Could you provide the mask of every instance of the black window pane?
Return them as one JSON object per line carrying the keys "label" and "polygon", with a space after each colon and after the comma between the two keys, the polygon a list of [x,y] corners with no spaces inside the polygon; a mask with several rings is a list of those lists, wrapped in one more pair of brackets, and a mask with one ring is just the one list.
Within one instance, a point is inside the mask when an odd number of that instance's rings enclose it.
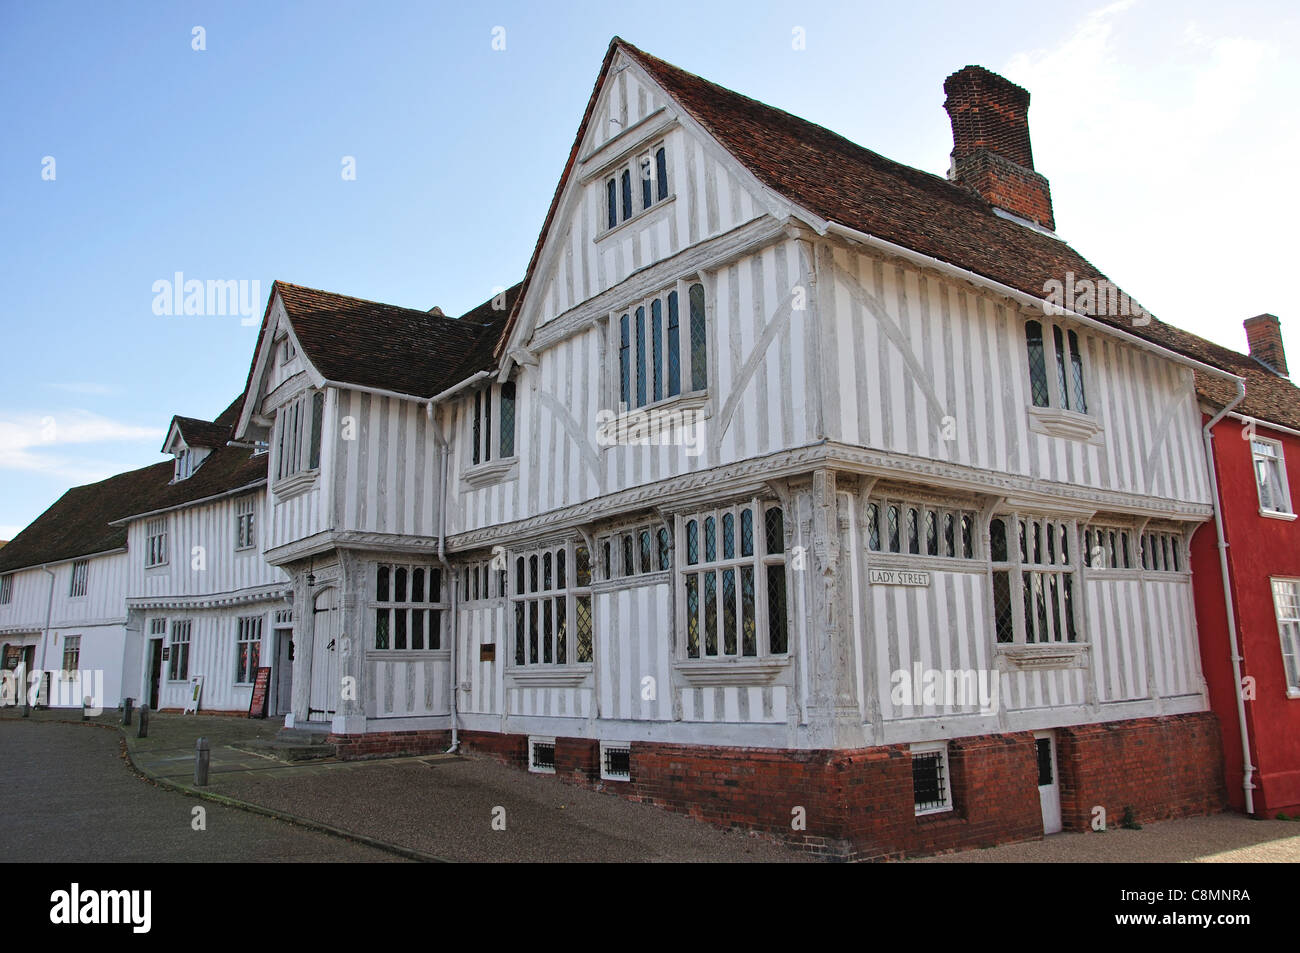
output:
{"label": "black window pane", "polygon": [[618,222],[617,213],[617,189],[615,180],[611,178],[607,183],[607,227],[612,228],[616,226]]}
{"label": "black window pane", "polygon": [[500,457],[509,457],[514,455],[515,430],[515,384],[512,380],[502,385],[500,400],[501,404],[499,425],[500,433]]}
{"label": "black window pane", "polygon": [[702,284],[693,284],[689,288],[691,355],[692,389],[697,391],[707,388],[707,346],[706,339],[704,290]]}
{"label": "black window pane", "polygon": [[754,555],[754,541],[753,512],[751,508],[746,508],[741,511],[741,554],[744,558]]}
{"label": "black window pane", "polygon": [[999,643],[1011,643],[1014,639],[1014,627],[1009,582],[1009,575],[1005,570],[993,573],[995,626],[996,638]]}
{"label": "black window pane", "polygon": [[667,396],[674,396],[680,393],[680,335],[678,298],[677,291],[669,292],[668,301],[668,319]]}
{"label": "black window pane", "polygon": [[1045,407],[1049,405],[1049,400],[1041,322],[1029,321],[1026,325],[1027,346],[1032,398],[1034,406]]}
{"label": "black window pane", "polygon": [[1068,335],[1070,347],[1070,356],[1074,389],[1073,409],[1081,413],[1087,412],[1083,375],[1082,361],[1078,337],[1076,331],[1070,331]]}
{"label": "black window pane", "polygon": [[783,510],[778,506],[774,506],[767,509],[764,514],[766,551],[769,554],[777,554],[784,553],[785,549]]}
{"label": "black window pane", "polygon": [[671,550],[669,533],[665,527],[658,530],[657,538],[658,548],[658,570],[665,571],[670,568],[671,560]]}
{"label": "black window pane", "polygon": [[662,320],[662,301],[657,298],[651,302],[651,349],[652,387],[653,400],[657,401],[663,399],[663,382],[662,337],[663,333]]}
{"label": "black window pane", "polygon": [[668,182],[666,164],[666,154],[665,149],[661,147],[656,152],[657,197],[661,200],[666,198],[668,194]]}
{"label": "black window pane", "polygon": [[1053,327],[1053,339],[1055,347],[1057,372],[1060,397],[1063,407],[1071,410],[1069,389],[1067,383],[1066,360],[1065,349],[1061,327]]}
{"label": "black window pane", "polygon": [[636,334],[635,355],[636,377],[636,400],[637,406],[644,406],[647,401],[646,336],[646,322],[645,307],[636,308]]}
{"label": "black window pane", "polygon": [[786,571],[783,565],[767,566],[768,596],[769,649],[772,654],[782,654],[788,651],[787,621],[786,612]]}
{"label": "black window pane", "polygon": [[1038,738],[1036,742],[1038,785],[1043,786],[1054,784],[1054,773],[1052,761],[1052,743],[1050,738]]}
{"label": "black window pane", "polygon": [[646,156],[640,162],[640,171],[642,186],[642,208],[649,208],[652,204],[654,200],[652,188],[653,188],[652,177],[652,166],[650,157]]}
{"label": "black window pane", "polygon": [[621,178],[622,194],[622,217],[624,221],[632,216],[632,199],[631,176],[630,170],[626,169],[622,172]]}

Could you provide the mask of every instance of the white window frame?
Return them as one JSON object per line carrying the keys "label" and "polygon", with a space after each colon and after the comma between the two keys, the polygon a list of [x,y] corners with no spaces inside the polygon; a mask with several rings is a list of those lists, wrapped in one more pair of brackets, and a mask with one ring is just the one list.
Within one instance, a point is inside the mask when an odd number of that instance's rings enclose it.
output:
{"label": "white window frame", "polygon": [[13,589],[14,573],[7,573],[0,576],[0,605],[7,605],[12,603],[13,597]]}
{"label": "white window frame", "polygon": [[69,590],[69,598],[83,598],[88,594],[89,559],[74,560],[71,566],[71,574]]}
{"label": "white window frame", "polygon": [[[81,641],[81,635],[65,635],[63,638],[62,671],[70,673],[79,671],[79,665]],[[68,665],[70,653],[72,664]]]}
{"label": "white window frame", "polygon": [[298,354],[291,338],[286,334],[279,343],[280,358],[279,362],[281,366],[291,363]]}
{"label": "white window frame", "polygon": [[[465,444],[470,448],[466,461],[467,468],[503,467],[517,461],[518,444],[519,390],[515,379],[493,384],[475,390],[466,396]],[[505,442],[505,434],[500,427],[504,392],[508,387],[513,394],[513,412],[509,446]]]}
{"label": "white window frame", "polygon": [[[708,286],[699,275],[686,275],[672,284],[608,313],[607,360],[612,372],[609,376],[608,406],[617,408],[618,415],[664,406],[677,401],[703,398],[709,393],[712,313]],[[699,285],[703,322],[702,387],[696,387],[692,332],[691,289]],[[670,394],[671,295],[676,294],[678,314],[678,393]],[[623,319],[627,318],[628,356],[628,377],[627,400],[623,396]],[[655,301],[661,302],[661,325],[657,342],[660,361],[655,362],[656,344],[654,329],[653,310]],[[646,402],[638,404],[638,383],[637,370],[644,359]],[[661,376],[660,398],[653,396],[656,368]],[[637,310],[644,313],[644,337],[638,333]]]}
{"label": "white window frame", "polygon": [[[1278,441],[1256,435],[1251,438],[1251,448],[1252,470],[1254,476],[1261,515],[1294,517],[1295,513],[1292,505],[1287,477],[1284,445]],[[1276,494],[1281,499],[1269,500],[1280,505],[1272,507],[1266,503],[1264,485],[1261,479],[1261,463],[1272,464],[1277,485]],[[1262,451],[1261,446],[1271,448],[1275,453],[1269,454]]]}
{"label": "white window frame", "polygon": [[324,391],[308,390],[281,406],[276,412],[274,445],[275,449],[274,471],[277,484],[287,484],[298,478],[310,481],[319,471],[322,439],[325,396]]}
{"label": "white window frame", "polygon": [[[610,742],[600,741],[599,746],[599,755],[600,777],[604,781],[627,782],[631,781],[630,752],[630,742]],[[607,757],[608,752],[619,752],[626,753],[630,759],[627,774],[611,773],[608,768]]]}
{"label": "white window frame", "polygon": [[[1080,572],[1079,536],[1078,523],[1073,517],[1029,512],[994,513],[989,522],[989,546],[991,631],[995,645],[1002,649],[1027,646],[1075,647],[1086,644],[1086,630],[1082,613],[1084,597]],[[998,641],[997,575],[1006,573],[1013,627],[1012,641]],[[1041,590],[1048,639],[1035,632],[1035,640],[1028,640],[1029,630],[1039,628],[1025,618],[1026,582],[1034,606]],[[992,523],[1000,519],[1006,527],[1007,560],[993,562]],[[1039,553],[1042,559],[1034,559],[1033,529],[1037,526],[1041,531],[1049,525],[1065,533],[1056,532],[1049,547],[1047,532],[1040,532]],[[1023,522],[1026,535],[1027,560],[1023,553],[1019,534]],[[1050,595],[1050,581],[1054,578],[1058,580],[1054,600]],[[1061,545],[1062,534],[1069,547],[1064,553]],[[1069,638],[1072,624],[1075,638]]]}
{"label": "white window frame", "polygon": [[189,663],[192,640],[192,620],[172,620],[168,644],[169,650],[167,681],[173,683],[187,683],[189,678]]}
{"label": "white window frame", "polygon": [[1157,528],[1148,528],[1142,535],[1140,542],[1140,554],[1139,563],[1142,570],[1148,572],[1186,573],[1190,571],[1187,549],[1183,534],[1174,530]]}
{"label": "white window frame", "polygon": [[917,807],[915,785],[913,777],[913,796],[914,814],[918,817],[951,812],[954,810],[951,785],[951,757],[948,742],[931,742],[910,745],[910,753],[912,757],[937,753],[941,754],[943,793],[943,805],[924,809]]}
{"label": "white window frame", "polygon": [[168,534],[167,517],[163,516],[147,520],[145,527],[146,538],[145,557],[145,568],[154,568],[168,565],[169,560],[168,551]]}
{"label": "white window frame", "polygon": [[[865,517],[868,551],[877,555],[890,557],[937,558],[947,560],[974,561],[982,558],[979,536],[979,514],[975,509],[955,503],[891,494],[885,494],[869,498]],[[935,525],[935,553],[930,553],[929,526],[932,517]],[[895,513],[896,543],[890,528],[890,512]],[[950,520],[952,529],[952,552],[948,551],[948,527]],[[912,516],[915,512],[915,527]]]}
{"label": "white window frame", "polygon": [[[599,178],[600,200],[597,204],[600,211],[598,236],[615,230],[674,197],[671,187],[672,179],[666,142],[662,139],[638,151],[632,156],[604,172]],[[623,176],[627,172],[630,189],[629,208],[624,209]],[[609,219],[610,184],[614,188],[615,220],[611,226]],[[664,152],[664,167],[662,188],[657,158],[660,151]],[[645,201],[645,181],[650,183],[650,202]]]}
{"label": "white window frame", "polygon": [[[533,773],[556,774],[555,753],[556,738],[552,736],[530,736],[528,738],[528,770]],[[540,745],[552,747],[552,763],[548,765],[538,765],[535,748]]]}
{"label": "white window frame", "polygon": [[[1095,418],[1095,390],[1092,386],[1086,354],[1086,337],[1082,331],[1066,322],[1056,321],[1045,315],[1026,318],[1022,326],[1022,336],[1025,341],[1024,358],[1027,375],[1027,394],[1031,407],[1038,411],[1061,411]],[[1038,322],[1042,330],[1043,351],[1048,401],[1047,407],[1036,404],[1033,397],[1033,372],[1028,353],[1028,324],[1032,321]],[[1084,410],[1077,407],[1078,397],[1075,387],[1072,354],[1077,354],[1079,361],[1079,374],[1083,395]],[[1065,382],[1063,391],[1055,338],[1059,329],[1064,347]],[[1074,335],[1074,347],[1070,341],[1070,335]]]}
{"label": "white window frame", "polygon": [[256,497],[252,496],[246,496],[235,500],[235,551],[243,551],[255,549],[257,545]]}
{"label": "white window frame", "polygon": [[600,578],[606,580],[625,578],[670,571],[673,567],[674,548],[671,531],[664,524],[656,522],[630,526],[596,538],[599,557]]}
{"label": "white window frame", "polygon": [[[262,644],[263,616],[254,616],[238,617],[236,624],[236,644],[234,685],[251,685],[255,682],[257,669],[260,665]],[[256,646],[257,658],[253,660],[251,650],[248,657],[250,664],[247,671],[242,671],[244,658],[243,649],[245,645]]]}
{"label": "white window frame", "polygon": [[1133,527],[1112,524],[1090,523],[1083,527],[1082,562],[1084,567],[1093,572],[1142,570],[1141,552],[1142,539],[1135,539]]}
{"label": "white window frame", "polygon": [[[509,587],[511,639],[507,672],[511,674],[563,670],[586,672],[593,667],[596,641],[594,606],[591,584],[594,574],[594,555],[586,553],[586,568],[580,577],[580,551],[586,551],[585,540],[566,538],[526,550],[509,553]],[[589,626],[589,645],[584,653],[579,633],[584,607]],[[559,637],[564,632],[564,660],[559,659]],[[550,587],[546,585],[548,556],[551,568]],[[563,628],[558,617],[561,604],[564,608]],[[560,585],[561,564],[563,568],[563,585]]]}
{"label": "white window frame", "polygon": [[[674,657],[682,667],[733,660],[743,663],[789,659],[793,650],[794,627],[790,625],[789,608],[792,589],[789,577],[785,536],[788,529],[787,515],[779,501],[755,497],[676,515],[674,564],[676,568],[677,624],[679,634]],[[744,634],[743,581],[745,568],[754,574],[755,652],[745,653]],[[772,592],[769,586],[769,570],[780,566],[782,583],[780,624],[786,645],[782,651],[772,651]],[[733,572],[736,597],[734,653],[726,651],[726,572]],[[781,552],[767,552],[767,511],[774,509],[781,511],[782,527]],[[708,652],[708,616],[707,579],[715,578],[714,652]],[[742,554],[743,513],[748,509],[753,515],[753,553]],[[725,556],[725,518],[733,516],[734,549],[731,557]],[[697,615],[695,645],[691,645],[690,599],[693,581],[695,586]],[[715,557],[707,559],[707,520],[715,520]],[[691,562],[692,522],[696,523],[695,560]]]}
{"label": "white window frame", "polygon": [[[435,563],[415,562],[392,562],[384,560],[369,564],[368,636],[366,646],[366,652],[385,657],[395,653],[414,653],[421,656],[431,653],[447,653],[448,649],[444,629],[449,605],[446,593],[449,581],[443,568]],[[422,599],[412,599],[415,570],[423,572]],[[380,571],[387,568],[387,598],[380,599]],[[379,648],[380,613],[384,613],[387,645]],[[412,648],[415,622],[420,622],[422,647]],[[397,647],[398,627],[404,629],[405,647]],[[404,579],[404,598],[397,599],[399,577]],[[432,597],[436,583],[436,599]]]}
{"label": "white window frame", "polygon": [[1275,613],[1278,624],[1280,648],[1283,665],[1283,673],[1289,698],[1300,698],[1300,579],[1272,578],[1270,581],[1274,599]]}
{"label": "white window frame", "polygon": [[508,569],[493,569],[492,560],[481,560],[462,564],[456,568],[457,583],[460,588],[459,600],[462,604],[494,601],[506,596]]}

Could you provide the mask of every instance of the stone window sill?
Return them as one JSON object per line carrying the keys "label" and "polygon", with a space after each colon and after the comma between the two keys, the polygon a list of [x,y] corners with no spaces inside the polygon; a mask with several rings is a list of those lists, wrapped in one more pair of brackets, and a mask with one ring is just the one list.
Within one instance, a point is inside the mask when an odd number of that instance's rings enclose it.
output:
{"label": "stone window sill", "polygon": [[518,475],[518,456],[513,456],[478,464],[461,472],[461,481],[468,487],[477,488],[516,479]]}
{"label": "stone window sill", "polygon": [[319,468],[298,473],[280,480],[273,485],[272,490],[277,499],[287,499],[304,493],[316,486],[319,476]]}
{"label": "stone window sill", "polygon": [[790,658],[785,656],[762,659],[758,658],[712,661],[686,660],[678,663],[677,670],[688,683],[694,686],[749,686],[770,684],[790,666]]}
{"label": "stone window sill", "polygon": [[675,201],[676,196],[674,192],[663,199],[655,201],[649,208],[642,209],[612,228],[608,228],[592,240],[597,245],[637,223],[648,218],[660,209],[671,206]]}
{"label": "stone window sill", "polygon": [[997,649],[998,657],[1006,663],[1004,667],[1016,670],[1052,670],[1071,669],[1080,667],[1089,650],[1089,645],[1085,643],[1066,643],[998,644]]}
{"label": "stone window sill", "polygon": [[1297,518],[1297,514],[1261,509],[1259,512],[1261,517],[1286,521],[1295,521]]}
{"label": "stone window sill", "polygon": [[518,685],[530,687],[573,687],[581,684],[586,680],[593,670],[590,664],[578,666],[543,665],[518,667],[508,670],[506,674]]}
{"label": "stone window sill", "polygon": [[1102,427],[1097,419],[1089,415],[1061,409],[1032,406],[1028,408],[1030,431],[1077,441],[1100,444],[1102,440]]}
{"label": "stone window sill", "polygon": [[677,432],[697,425],[710,416],[708,392],[695,392],[666,399],[656,403],[628,410],[615,416],[606,410],[598,421],[596,433],[597,445],[603,450],[622,445],[675,445],[685,443],[689,446],[701,436],[697,432],[689,441]]}

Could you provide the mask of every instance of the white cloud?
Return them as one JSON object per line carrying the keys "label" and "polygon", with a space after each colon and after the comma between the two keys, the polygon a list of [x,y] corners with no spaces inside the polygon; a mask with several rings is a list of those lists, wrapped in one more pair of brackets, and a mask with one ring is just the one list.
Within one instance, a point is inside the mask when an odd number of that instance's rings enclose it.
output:
{"label": "white cloud", "polygon": [[70,393],[97,396],[105,396],[116,393],[116,389],[110,386],[90,381],[65,381],[63,382],[52,382],[49,386],[55,389]]}
{"label": "white cloud", "polygon": [[[1285,311],[1290,300],[1290,224],[1300,215],[1300,200],[1285,181],[1300,145],[1300,128],[1290,104],[1300,77],[1271,34],[1250,35],[1250,22],[1231,18],[1216,25],[1149,15],[1128,0],[1086,14],[1055,47],[1018,53],[1004,66],[1006,76],[1031,91],[1030,123],[1036,168],[1051,181],[1058,233],[1159,317],[1232,347],[1245,349],[1241,320],[1264,310]],[[1282,315],[1284,330],[1297,325],[1300,314]]]}
{"label": "white cloud", "polygon": [[0,540],[8,541],[13,539],[24,527],[16,525],[0,525]]}
{"label": "white cloud", "polygon": [[83,483],[105,478],[122,470],[121,464],[110,460],[68,454],[65,448],[76,446],[161,441],[165,431],[155,427],[142,427],[118,421],[84,410],[69,410],[43,415],[29,414],[0,417],[0,469],[38,472]]}

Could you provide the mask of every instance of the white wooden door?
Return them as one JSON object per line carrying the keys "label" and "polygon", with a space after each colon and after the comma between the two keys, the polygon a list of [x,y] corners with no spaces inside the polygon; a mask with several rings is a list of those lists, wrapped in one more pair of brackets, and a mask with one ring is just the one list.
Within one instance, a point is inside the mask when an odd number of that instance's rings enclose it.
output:
{"label": "white wooden door", "polygon": [[333,717],[340,692],[338,673],[338,652],[339,612],[335,588],[331,587],[320,592],[313,601],[312,630],[313,644],[308,721],[315,722],[329,722]]}
{"label": "white wooden door", "polygon": [[1035,732],[1039,798],[1045,834],[1053,834],[1062,830],[1059,782],[1054,732],[1048,731]]}

